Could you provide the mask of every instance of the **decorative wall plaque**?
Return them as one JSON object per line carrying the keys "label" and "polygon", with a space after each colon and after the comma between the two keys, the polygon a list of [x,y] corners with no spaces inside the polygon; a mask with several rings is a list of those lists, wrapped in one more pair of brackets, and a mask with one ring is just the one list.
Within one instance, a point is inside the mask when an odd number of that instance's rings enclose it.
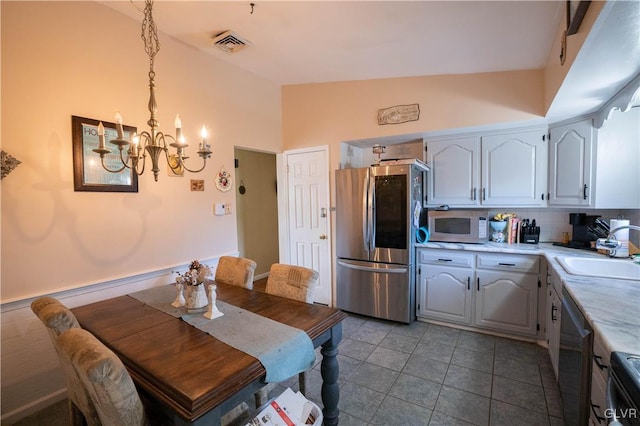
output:
{"label": "decorative wall plaque", "polygon": [[420,112],[419,104],[412,104],[408,105],[400,105],[378,110],[378,125],[393,124],[398,124],[410,121],[418,121]]}
{"label": "decorative wall plaque", "polygon": [[0,168],[1,170],[0,179],[4,179],[10,172],[18,166],[21,162],[7,153],[3,149],[0,152]]}

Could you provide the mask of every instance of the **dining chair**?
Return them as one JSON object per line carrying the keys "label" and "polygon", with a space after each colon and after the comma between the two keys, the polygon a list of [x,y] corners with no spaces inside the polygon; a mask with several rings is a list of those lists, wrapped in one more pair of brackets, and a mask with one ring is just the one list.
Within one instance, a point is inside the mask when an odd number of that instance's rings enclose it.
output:
{"label": "dining chair", "polygon": [[150,424],[139,394],[131,377],[120,359],[107,347],[88,331],[81,328],[72,328],[62,333],[55,341],[64,363],[75,368],[85,389],[91,398],[98,414],[100,420],[104,425],[125,426],[137,426]]}
{"label": "dining chair", "polygon": [[[300,266],[276,263],[271,266],[265,289],[266,293],[308,303],[313,303],[314,292],[318,282],[319,273],[315,270]],[[256,404],[258,407],[266,403],[267,397],[267,393],[266,386],[255,394]],[[306,375],[304,371],[298,374],[299,391],[304,395],[306,394]]]}
{"label": "dining chair", "polygon": [[80,325],[71,311],[63,304],[56,299],[51,297],[41,297],[31,302],[31,308],[34,313],[46,327],[48,331],[57,353],[62,366],[67,388],[70,418],[70,424],[79,426],[83,425],[94,426],[101,425],[101,423],[94,405],[89,395],[85,390],[75,369],[69,364],[64,362],[56,344],[56,340],[58,336],[70,329],[79,329]]}
{"label": "dining chair", "polygon": [[215,280],[217,282],[243,287],[252,290],[253,288],[253,283],[254,273],[257,265],[256,262],[250,259],[230,256],[221,256],[216,269]]}

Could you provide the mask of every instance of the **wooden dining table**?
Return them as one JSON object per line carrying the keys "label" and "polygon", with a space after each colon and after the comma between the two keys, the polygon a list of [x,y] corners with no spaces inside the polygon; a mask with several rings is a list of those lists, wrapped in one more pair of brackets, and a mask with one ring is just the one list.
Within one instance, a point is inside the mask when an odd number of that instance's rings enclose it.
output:
{"label": "wooden dining table", "polygon": [[[182,320],[161,311],[130,296],[126,295],[101,301],[72,309],[81,326],[89,331],[120,357],[145,400],[162,412],[163,420],[170,424],[187,425],[219,425],[223,415],[264,387],[265,369],[258,359],[228,345]],[[217,283],[217,299],[253,313],[302,330],[309,336],[315,348],[321,346],[321,362],[323,418],[325,425],[338,425],[338,401],[339,401],[337,348],[342,336],[342,321],[348,316],[338,309],[301,302],[239,287]]]}

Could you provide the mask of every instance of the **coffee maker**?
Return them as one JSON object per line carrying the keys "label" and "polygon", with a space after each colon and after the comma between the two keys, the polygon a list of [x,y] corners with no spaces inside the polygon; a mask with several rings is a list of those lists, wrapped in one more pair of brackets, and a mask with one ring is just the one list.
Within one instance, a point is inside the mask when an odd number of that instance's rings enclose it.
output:
{"label": "coffee maker", "polygon": [[591,242],[597,240],[598,235],[594,234],[593,229],[596,224],[596,219],[601,216],[589,215],[582,213],[570,213],[570,223],[573,227],[572,238],[568,243],[568,247],[576,248],[591,249]]}

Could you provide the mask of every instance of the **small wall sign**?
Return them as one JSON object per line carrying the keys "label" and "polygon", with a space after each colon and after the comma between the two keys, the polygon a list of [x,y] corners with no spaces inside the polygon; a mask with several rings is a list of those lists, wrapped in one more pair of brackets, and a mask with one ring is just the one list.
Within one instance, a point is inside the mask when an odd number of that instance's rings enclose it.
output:
{"label": "small wall sign", "polygon": [[394,124],[398,124],[411,121],[418,121],[420,113],[419,104],[411,104],[407,105],[399,105],[378,110],[378,125]]}

